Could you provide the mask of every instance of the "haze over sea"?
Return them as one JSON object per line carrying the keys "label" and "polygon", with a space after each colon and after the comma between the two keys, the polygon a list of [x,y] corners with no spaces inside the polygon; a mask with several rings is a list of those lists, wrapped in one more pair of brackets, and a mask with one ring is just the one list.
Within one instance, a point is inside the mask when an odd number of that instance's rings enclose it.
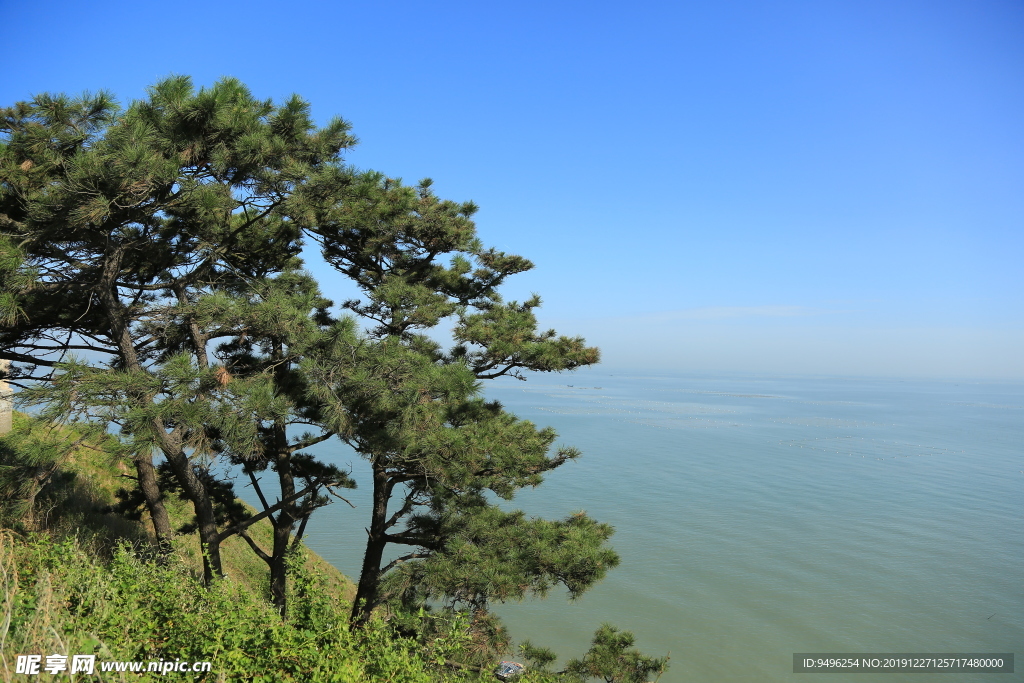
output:
{"label": "haze over sea", "polygon": [[[594,629],[604,620],[636,633],[639,648],[651,655],[671,654],[671,668],[661,681],[804,681],[810,677],[791,673],[793,652],[1015,652],[1024,640],[1024,527],[1024,384],[953,381],[625,374],[596,369],[568,375],[531,377],[528,382],[504,379],[486,383],[485,392],[517,415],[559,430],[558,443],[580,447],[584,457],[551,473],[541,487],[521,493],[513,503],[533,515],[560,517],[581,509],[616,528],[612,542],[623,563],[575,604],[556,591],[547,598],[497,608],[515,637],[553,648],[564,659],[584,653]],[[319,454],[352,468],[362,486],[351,498],[360,511],[336,504],[313,515],[306,542],[349,576],[357,576],[364,537],[362,509],[368,504],[368,467],[343,446],[323,444]],[[943,681],[1019,681],[1019,674],[952,674]],[[828,681],[863,680],[854,674],[831,674]],[[873,676],[872,680],[897,680],[899,673]]]}

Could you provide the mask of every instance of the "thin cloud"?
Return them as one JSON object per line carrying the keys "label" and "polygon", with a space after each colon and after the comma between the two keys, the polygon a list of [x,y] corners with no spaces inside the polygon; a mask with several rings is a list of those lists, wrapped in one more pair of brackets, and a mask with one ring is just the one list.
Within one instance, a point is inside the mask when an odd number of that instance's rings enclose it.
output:
{"label": "thin cloud", "polygon": [[824,314],[830,311],[802,306],[782,305],[771,305],[767,306],[741,306],[692,308],[658,314],[654,317],[661,320],[690,319],[716,319],[762,317],[801,317]]}
{"label": "thin cloud", "polygon": [[843,311],[792,305],[768,305],[764,306],[733,306],[701,307],[628,316],[617,316],[601,319],[609,321],[661,323],[682,320],[712,320],[766,318],[784,318],[807,317],[838,313]]}

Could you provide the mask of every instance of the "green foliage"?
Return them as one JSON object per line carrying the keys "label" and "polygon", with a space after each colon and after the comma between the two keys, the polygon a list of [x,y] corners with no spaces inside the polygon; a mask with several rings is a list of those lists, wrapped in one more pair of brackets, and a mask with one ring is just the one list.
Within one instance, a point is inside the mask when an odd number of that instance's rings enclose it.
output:
{"label": "green foliage", "polygon": [[[346,473],[317,460],[304,449],[337,436],[372,464],[372,491],[366,551],[356,596],[355,622],[369,627],[377,610],[399,614],[395,621],[436,662],[461,648],[475,667],[511,646],[489,603],[542,595],[560,585],[575,599],[619,563],[607,543],[613,530],[580,512],[563,520],[534,519],[496,505],[580,454],[574,448],[551,449],[557,435],[484,400],[480,380],[570,370],[598,362],[599,352],[581,339],[538,329],[539,297],[506,303],[498,290],[508,277],[533,268],[528,259],[486,247],[475,231],[473,203],[440,199],[427,179],[413,188],[380,173],[356,171],[342,163],[341,152],[356,142],[340,118],[317,129],[305,102],[295,96],[280,104],[258,99],[233,78],[196,91],[188,77],[171,77],[122,111],[107,94],[77,98],[43,95],[0,111],[0,358],[11,359],[21,401],[39,406],[43,420],[79,423],[117,435],[111,453],[136,464],[138,490],[122,492],[121,511],[139,513],[144,501],[161,552],[174,545],[166,505],[177,492],[192,503],[208,584],[221,572],[220,544],[237,533],[269,568],[271,595],[285,617],[286,573],[310,516],[336,489],[355,486]],[[317,242],[324,260],[357,285],[360,297],[340,304],[353,318],[337,318],[299,258],[305,238]],[[218,457],[241,468],[259,497],[272,530],[270,541],[249,536],[230,487],[210,474]],[[299,576],[294,627],[319,633],[334,619]],[[276,475],[281,501],[271,506],[260,485],[260,473]],[[429,335],[449,324],[456,344],[445,349]],[[384,548],[403,545],[407,552],[384,565]],[[157,452],[166,458],[159,471],[152,464]]]}
{"label": "green foliage", "polygon": [[[345,607],[329,597],[321,578],[295,564],[296,579],[292,597],[294,619],[283,623],[273,607],[226,579],[206,589],[177,562],[164,566],[142,560],[123,546],[108,563],[95,560],[72,539],[56,543],[44,535],[27,542],[3,531],[0,535],[0,596],[4,611],[0,621],[8,623],[0,653],[4,680],[10,680],[16,654],[97,654],[99,660],[180,660],[212,662],[212,671],[194,680],[253,681],[332,681],[349,683],[389,681],[421,683],[477,679],[473,672],[453,671],[437,661],[459,653],[457,638],[422,657],[419,644],[396,635],[389,626],[376,620],[356,634],[348,629]],[[157,674],[141,675],[139,680],[160,680]]]}
{"label": "green foliage", "polygon": [[[250,516],[249,509],[235,496],[233,482],[216,479],[207,472],[200,470],[197,475],[203,478],[204,484],[214,503],[214,512],[218,525],[229,526],[237,524]],[[132,520],[141,520],[145,510],[145,500],[137,488],[119,488],[114,494],[118,503],[103,507],[102,512],[116,514]],[[187,495],[176,478],[168,463],[164,460],[157,468],[161,491],[166,495],[176,495],[179,500],[188,501]],[[197,522],[194,517],[177,529],[178,533],[189,534],[196,532]]]}
{"label": "green foliage", "polygon": [[46,498],[49,506],[59,504],[60,483],[67,484],[76,474],[63,466],[75,452],[85,448],[97,448],[97,444],[106,445],[109,441],[104,434],[87,428],[76,430],[58,427],[50,422],[15,412],[13,430],[0,438],[0,526],[15,527],[34,530],[38,509]]}
{"label": "green foliage", "polygon": [[525,640],[520,645],[520,650],[523,656],[530,664],[532,668],[541,671],[547,671],[548,667],[557,659],[557,655],[549,648],[534,646],[530,640]]}
{"label": "green foliage", "polygon": [[[23,250],[9,237],[0,232],[0,325],[11,325],[26,317],[26,313],[21,307],[18,298],[14,293],[30,286],[34,278],[30,270],[25,267]],[[0,230],[2,230],[3,217],[0,217]],[[0,159],[2,159],[2,151],[0,151]]]}
{"label": "green foliage", "polygon": [[564,585],[571,597],[576,598],[619,563],[618,555],[603,544],[613,532],[610,526],[598,523],[581,512],[559,521],[527,518],[522,511],[506,512],[486,502],[483,497],[464,495],[436,498],[434,513],[415,517],[409,522],[410,533],[443,540],[439,551],[418,562],[411,562],[398,567],[385,584],[385,595],[397,596],[407,606],[422,602],[447,599],[455,606],[484,608],[489,600],[502,601],[521,600],[531,594],[543,596],[556,584]]}
{"label": "green foliage", "polygon": [[[288,502],[271,511],[279,533],[270,549],[251,548],[269,563],[283,610],[283,558],[292,531],[328,500],[323,492],[353,484],[345,473],[297,452],[329,433],[288,441],[287,428],[295,420],[307,425],[314,416],[291,367],[330,320],[313,279],[300,272],[301,233],[287,211],[302,211],[294,190],[325,167],[350,176],[340,162],[340,152],[356,142],[340,118],[316,128],[306,103],[294,96],[280,105],[257,99],[239,82],[230,78],[196,91],[187,77],[170,77],[150,89],[149,96],[120,111],[109,95],[71,97],[43,95],[0,112],[0,355],[16,362],[11,374],[23,389],[18,398],[26,405],[41,405],[46,420],[76,420],[113,431],[121,440],[120,456],[132,458],[160,547],[167,549],[171,534],[151,454],[163,453],[179,486],[194,506],[209,579],[220,570],[221,537],[218,483],[209,477],[209,463],[222,452],[257,471],[274,469]],[[306,484],[305,495],[294,493],[295,478]],[[211,360],[210,348],[220,342],[220,356]],[[77,351],[89,352],[82,359],[68,358]]]}
{"label": "green foliage", "polygon": [[635,640],[633,634],[627,631],[619,631],[615,626],[605,623],[595,633],[591,647],[581,659],[573,659],[567,664],[566,671],[582,680],[597,678],[609,683],[644,683],[653,674],[661,675],[668,668],[668,658],[653,658],[645,655],[633,647]]}

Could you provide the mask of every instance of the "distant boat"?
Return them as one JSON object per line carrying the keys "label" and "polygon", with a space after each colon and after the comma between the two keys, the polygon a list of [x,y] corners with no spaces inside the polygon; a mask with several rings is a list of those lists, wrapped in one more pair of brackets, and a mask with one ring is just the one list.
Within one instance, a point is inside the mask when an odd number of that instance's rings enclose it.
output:
{"label": "distant boat", "polygon": [[503,681],[509,681],[520,675],[525,669],[524,665],[516,662],[508,661],[501,661],[495,673],[498,678]]}

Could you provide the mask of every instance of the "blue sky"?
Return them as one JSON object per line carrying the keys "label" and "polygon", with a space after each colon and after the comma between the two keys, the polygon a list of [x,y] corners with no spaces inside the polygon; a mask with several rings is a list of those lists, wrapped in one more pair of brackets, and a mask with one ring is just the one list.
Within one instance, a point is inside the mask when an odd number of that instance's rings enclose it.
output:
{"label": "blue sky", "polygon": [[509,282],[509,297],[544,296],[543,320],[565,333],[582,334],[604,349],[605,368],[1024,379],[1024,3],[991,0],[777,2],[317,3],[18,3],[0,0],[5,43],[0,102],[9,104],[39,92],[109,89],[125,101],[144,95],[146,86],[171,73],[190,74],[198,86],[230,74],[261,96],[280,99],[294,92],[309,100],[318,119],[342,115],[362,141],[348,161],[412,181],[430,176],[441,196],[480,203],[477,225],[485,242],[533,259],[538,268]]}

